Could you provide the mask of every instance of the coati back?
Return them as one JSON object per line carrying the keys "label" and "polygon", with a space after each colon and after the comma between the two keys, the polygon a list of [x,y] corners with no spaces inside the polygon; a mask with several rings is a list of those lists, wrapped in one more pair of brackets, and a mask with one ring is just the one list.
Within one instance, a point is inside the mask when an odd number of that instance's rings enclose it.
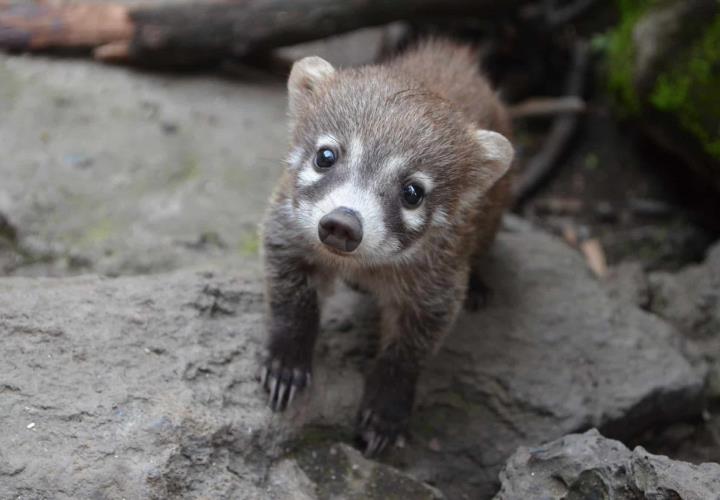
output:
{"label": "coati back", "polygon": [[369,455],[379,452],[405,429],[413,405],[416,381],[423,364],[451,327],[466,298],[476,262],[492,240],[509,197],[508,171],[513,155],[506,112],[489,85],[476,69],[477,57],[470,48],[443,41],[428,41],[387,64],[338,71],[317,56],[295,62],[288,81],[292,143],[287,168],[274,194],[264,226],[264,252],[267,286],[269,353],[261,385],[270,392],[270,406],[281,411],[310,383],[313,349],[319,326],[318,285],[328,278],[339,277],[375,294],[381,309],[381,349],[367,377],[357,424]]}

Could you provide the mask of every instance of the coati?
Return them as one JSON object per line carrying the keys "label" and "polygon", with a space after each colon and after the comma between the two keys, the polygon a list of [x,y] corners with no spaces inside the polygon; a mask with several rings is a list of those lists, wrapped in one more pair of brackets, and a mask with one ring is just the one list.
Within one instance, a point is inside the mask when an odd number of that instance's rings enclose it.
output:
{"label": "coati", "polygon": [[269,353],[261,379],[273,410],[282,411],[311,381],[313,350],[319,327],[318,287],[326,280],[338,277],[374,294],[381,309],[381,348],[368,374],[356,425],[368,456],[379,453],[403,432],[412,410],[417,379],[424,362],[450,330],[476,278],[476,263],[493,239],[510,196],[508,171],[514,156],[509,140],[510,126],[506,110],[477,68],[478,58],[472,48],[447,41],[431,39],[385,64],[338,70],[320,57],[306,57],[293,64],[288,83],[292,143],[285,171],[271,199],[271,206],[262,227],[268,313]]}

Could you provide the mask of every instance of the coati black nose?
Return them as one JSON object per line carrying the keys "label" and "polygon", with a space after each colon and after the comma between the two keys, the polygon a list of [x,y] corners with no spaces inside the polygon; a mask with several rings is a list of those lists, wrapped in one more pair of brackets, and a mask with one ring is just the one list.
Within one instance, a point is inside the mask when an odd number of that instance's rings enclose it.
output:
{"label": "coati black nose", "polygon": [[337,250],[345,252],[352,252],[358,247],[362,240],[363,234],[362,223],[356,212],[348,208],[340,207],[325,215],[319,222],[318,233],[320,240],[325,244]]}

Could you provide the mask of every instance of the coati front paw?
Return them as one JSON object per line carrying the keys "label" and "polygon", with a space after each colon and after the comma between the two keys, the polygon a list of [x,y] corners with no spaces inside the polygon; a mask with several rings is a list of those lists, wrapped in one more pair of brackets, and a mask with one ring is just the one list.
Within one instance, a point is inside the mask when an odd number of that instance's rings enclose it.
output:
{"label": "coati front paw", "polygon": [[265,364],[262,371],[261,384],[264,390],[269,393],[268,404],[273,411],[284,411],[293,401],[296,395],[311,384],[311,370],[309,362],[301,362],[284,360],[282,356],[273,356],[271,355]]}
{"label": "coati front paw", "polygon": [[368,457],[379,455],[388,445],[393,445],[406,430],[412,409],[416,377],[411,373],[405,373],[392,366],[385,366],[381,363],[373,371],[368,378],[363,398],[357,418],[357,434],[364,444],[364,454]]}
{"label": "coati front paw", "polygon": [[403,418],[397,418],[380,409],[376,409],[366,408],[361,410],[358,416],[358,434],[364,445],[364,455],[367,457],[373,457],[382,453],[388,445],[393,445],[404,432],[407,426],[407,417]]}

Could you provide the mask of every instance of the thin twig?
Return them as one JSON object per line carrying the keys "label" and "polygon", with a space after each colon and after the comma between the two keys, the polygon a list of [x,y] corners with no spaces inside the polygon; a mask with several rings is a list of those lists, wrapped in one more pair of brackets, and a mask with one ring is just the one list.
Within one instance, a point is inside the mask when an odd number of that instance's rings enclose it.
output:
{"label": "thin twig", "polygon": [[[541,151],[529,161],[518,183],[515,187],[515,205],[521,205],[549,176],[557,165],[559,159],[568,146],[577,128],[579,121],[579,114],[563,114],[556,118]],[[586,72],[590,56],[587,44],[583,41],[577,41],[573,51],[573,61],[566,83],[566,96],[581,97],[585,82]]]}
{"label": "thin twig", "polygon": [[565,96],[563,97],[534,97],[521,102],[510,107],[509,111],[511,118],[516,119],[531,117],[553,115],[569,113],[582,113],[586,111],[586,104],[584,100],[577,96]]}
{"label": "thin twig", "polygon": [[547,24],[551,27],[556,27],[570,22],[582,14],[596,3],[597,0],[578,0],[564,7],[556,7],[557,0],[550,0],[546,2],[545,16]]}

